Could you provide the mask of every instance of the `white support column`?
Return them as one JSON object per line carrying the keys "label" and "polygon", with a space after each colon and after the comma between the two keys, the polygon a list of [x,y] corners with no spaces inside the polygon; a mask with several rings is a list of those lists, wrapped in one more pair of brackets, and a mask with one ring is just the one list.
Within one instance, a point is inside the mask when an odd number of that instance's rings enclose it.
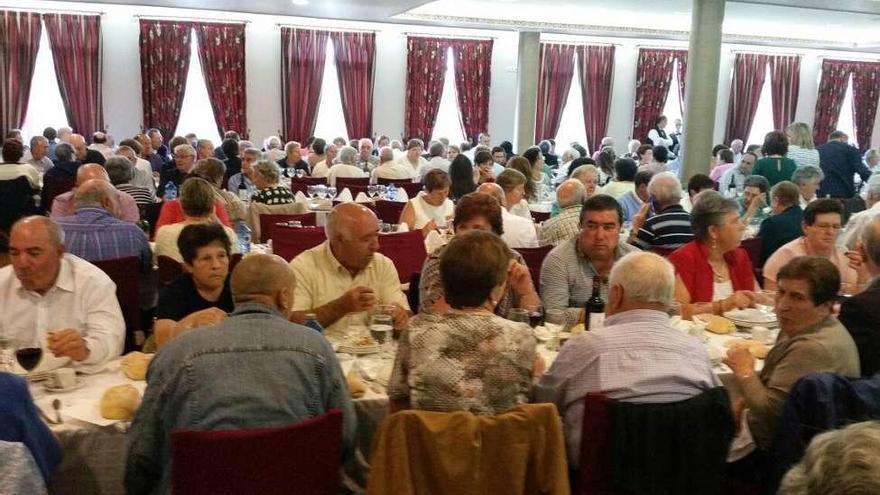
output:
{"label": "white support column", "polygon": [[540,56],[540,32],[519,32],[517,75],[517,95],[515,128],[516,132],[516,139],[514,143],[514,152],[521,153],[534,143],[534,137],[536,121],[536,105],[537,99]]}

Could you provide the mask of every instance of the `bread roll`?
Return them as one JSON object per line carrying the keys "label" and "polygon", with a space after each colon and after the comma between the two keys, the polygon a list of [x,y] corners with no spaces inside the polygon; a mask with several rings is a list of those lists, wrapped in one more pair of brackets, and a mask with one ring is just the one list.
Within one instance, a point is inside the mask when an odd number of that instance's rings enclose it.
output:
{"label": "bread roll", "polygon": [[137,350],[126,355],[122,360],[120,366],[125,375],[130,379],[135,380],[144,380],[146,375],[147,369],[154,354],[145,354]]}
{"label": "bread roll", "polygon": [[735,331],[735,326],[732,321],[724,317],[716,315],[700,315],[700,318],[706,321],[706,330],[716,334],[727,334]]}
{"label": "bread roll", "polygon": [[742,348],[747,349],[754,358],[759,359],[765,359],[770,349],[770,347],[759,342],[741,339],[733,339],[724,343],[725,347],[734,348]]}
{"label": "bread roll", "polygon": [[100,410],[102,417],[107,419],[124,420],[129,420],[133,417],[139,406],[141,401],[140,394],[134,386],[130,385],[119,385],[107,389],[102,396],[100,403]]}
{"label": "bread roll", "polygon": [[346,376],[347,383],[351,397],[356,399],[362,397],[366,394],[367,387],[356,371],[350,371]]}

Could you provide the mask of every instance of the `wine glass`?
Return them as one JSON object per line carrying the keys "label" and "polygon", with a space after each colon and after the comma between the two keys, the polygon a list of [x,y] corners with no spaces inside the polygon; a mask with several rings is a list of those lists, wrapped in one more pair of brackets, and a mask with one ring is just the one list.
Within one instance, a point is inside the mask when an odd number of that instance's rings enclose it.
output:
{"label": "wine glass", "polygon": [[322,200],[326,198],[327,191],[327,187],[323,185],[316,185],[315,187],[316,195],[319,199],[323,199]]}
{"label": "wine glass", "polygon": [[547,348],[550,350],[557,350],[559,343],[559,335],[568,323],[565,311],[557,309],[545,310],[544,317],[544,325],[550,335],[547,341]]}
{"label": "wine glass", "polygon": [[29,373],[38,366],[42,358],[43,350],[39,343],[35,340],[20,341],[15,354],[17,362],[23,369]]}
{"label": "wine glass", "polygon": [[378,186],[374,184],[370,184],[367,188],[367,192],[368,196],[372,199],[376,197],[378,194]]}
{"label": "wine glass", "polygon": [[316,187],[318,187],[314,185],[311,185],[307,186],[307,196],[308,196],[310,200],[314,198],[316,194]]}
{"label": "wine glass", "polygon": [[299,178],[303,178],[305,175],[305,171],[301,169],[297,169],[295,173],[296,177]]}
{"label": "wine glass", "polygon": [[531,327],[534,328],[542,324],[544,319],[544,311],[542,306],[538,305],[538,306],[531,308],[525,308],[528,313],[528,322]]}
{"label": "wine glass", "polygon": [[520,322],[525,324],[529,324],[529,311],[525,309],[519,308],[512,308],[508,313],[507,319],[516,322]]}
{"label": "wine glass", "polygon": [[380,198],[380,199],[384,200],[387,192],[387,186],[383,185],[379,184],[381,185],[377,185],[377,191]]}
{"label": "wine glass", "polygon": [[393,330],[393,320],[391,314],[380,313],[376,313],[371,316],[370,320],[369,329],[371,337],[379,344],[382,349],[381,357],[385,358],[391,356],[387,345],[390,341]]}
{"label": "wine glass", "polygon": [[337,188],[332,186],[328,186],[330,187],[326,187],[326,193],[328,198],[332,200],[333,199],[337,196]]}

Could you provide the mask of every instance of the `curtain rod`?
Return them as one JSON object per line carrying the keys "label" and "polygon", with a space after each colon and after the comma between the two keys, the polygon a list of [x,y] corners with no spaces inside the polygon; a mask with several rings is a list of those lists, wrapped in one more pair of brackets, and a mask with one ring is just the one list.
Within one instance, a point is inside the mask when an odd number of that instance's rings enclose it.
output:
{"label": "curtain rod", "polygon": [[581,41],[576,42],[564,40],[546,39],[541,39],[540,42],[543,43],[550,43],[570,45],[579,46],[624,46],[619,43],[597,42]]}
{"label": "curtain rod", "polygon": [[754,54],[767,55],[790,56],[794,56],[803,57],[807,55],[803,53],[784,53],[763,51],[747,50],[730,50],[730,53],[735,54]]}
{"label": "curtain rod", "polygon": [[132,18],[150,20],[177,20],[194,22],[213,23],[242,24],[250,24],[252,21],[244,20],[233,20],[211,19],[196,18],[192,17],[178,16],[163,16],[141,15],[134,15]]}
{"label": "curtain rod", "polygon": [[50,14],[58,14],[81,15],[92,15],[103,16],[107,14],[105,12],[79,11],[50,9],[37,9],[13,7],[0,7],[0,10],[5,11],[25,12],[29,13]]}
{"label": "curtain rod", "polygon": [[494,36],[479,36],[459,35],[443,34],[425,33],[409,32],[405,32],[404,35],[410,37],[417,37],[432,38],[436,37],[445,38],[455,39],[478,40],[494,40],[498,38]]}
{"label": "curtain rod", "polygon": [[688,47],[674,46],[668,46],[646,45],[635,45],[635,48],[644,49],[673,50],[688,51]]}
{"label": "curtain rod", "polygon": [[276,23],[276,27],[285,27],[297,29],[307,29],[334,32],[371,33],[376,33],[376,30],[360,29],[355,28],[329,27],[313,26],[292,24],[280,23]]}
{"label": "curtain rod", "polygon": [[823,61],[827,59],[830,60],[850,61],[857,62],[869,62],[880,63],[880,58],[875,57],[870,59],[868,58],[864,58],[845,56],[818,56],[819,60]]}

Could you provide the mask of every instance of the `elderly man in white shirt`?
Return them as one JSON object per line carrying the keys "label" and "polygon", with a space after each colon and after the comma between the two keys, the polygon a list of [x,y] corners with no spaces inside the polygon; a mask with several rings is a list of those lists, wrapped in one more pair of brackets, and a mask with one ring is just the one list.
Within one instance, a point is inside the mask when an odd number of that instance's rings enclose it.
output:
{"label": "elderly man in white shirt", "polygon": [[327,241],[296,256],[290,263],[297,281],[294,293],[294,305],[291,320],[302,323],[305,319],[306,314],[313,313],[325,329],[325,334],[330,340],[337,341],[346,338],[352,327],[367,326],[369,312],[382,306],[387,306],[395,329],[404,329],[408,323],[409,309],[406,297],[401,289],[397,271],[392,261],[378,252],[378,219],[372,211],[357,203],[343,203],[338,205],[328,214],[325,226]]}
{"label": "elderly man in white shirt", "polygon": [[330,170],[337,156],[337,146],[333,144],[328,144],[325,149],[324,159],[316,163],[312,170],[311,177],[316,178],[327,178]]}
{"label": "elderly man in white shirt", "polygon": [[54,166],[53,163],[49,157],[48,158],[49,143],[47,139],[41,135],[36,135],[31,138],[30,143],[29,157],[24,161],[33,166],[41,175]]}
{"label": "elderly man in white shirt", "polygon": [[420,167],[421,167],[428,162],[422,155],[424,147],[423,141],[414,138],[409,140],[406,146],[406,150],[404,154],[398,158],[399,161],[402,165],[411,167],[414,171],[418,171]]}
{"label": "elderly man in white shirt", "polygon": [[415,172],[412,168],[402,164],[395,159],[393,149],[387,146],[380,148],[379,157],[380,165],[374,169],[372,175],[374,179],[380,179],[405,180],[414,178]]}
{"label": "elderly man in white shirt", "polygon": [[487,194],[497,199],[502,207],[502,211],[503,233],[501,237],[510,248],[527,248],[538,247],[538,242],[537,233],[534,224],[531,220],[512,214],[507,209],[504,189],[496,183],[485,182],[477,188],[477,192]]}
{"label": "elderly man in white shirt", "polygon": [[839,239],[839,243],[845,246],[847,250],[855,251],[861,237],[861,233],[865,225],[880,214],[880,174],[874,174],[868,179],[866,189],[865,198],[867,209],[852,215],[847,223],[845,228]]}
{"label": "elderly man in white shirt", "polygon": [[362,169],[355,165],[355,161],[358,155],[358,151],[352,147],[346,146],[339,151],[339,163],[332,166],[329,170],[327,177],[328,182],[330,186],[336,186],[336,179],[340,177],[345,178],[363,178],[369,176]]}
{"label": "elderly man in white shirt", "polygon": [[109,140],[108,135],[99,131],[93,134],[92,139],[92,144],[88,146],[88,148],[99,152],[106,158],[112,157],[115,153],[112,147],[107,144]]}
{"label": "elderly man in white shirt", "polygon": [[119,356],[123,346],[125,326],[115,292],[116,286],[104,272],[80,258],[65,253],[62,230],[51,219],[39,216],[21,219],[11,229],[10,244],[11,265],[0,269],[0,326],[3,335],[22,345],[40,345],[56,358],[56,366],[64,363],[66,358],[79,363],[93,365],[105,363]]}
{"label": "elderly man in white shirt", "polygon": [[423,182],[425,176],[430,170],[439,169],[448,173],[449,171],[450,162],[446,157],[446,148],[443,143],[438,141],[431,144],[429,152],[430,158],[427,162],[419,166],[417,173],[420,182]]}

